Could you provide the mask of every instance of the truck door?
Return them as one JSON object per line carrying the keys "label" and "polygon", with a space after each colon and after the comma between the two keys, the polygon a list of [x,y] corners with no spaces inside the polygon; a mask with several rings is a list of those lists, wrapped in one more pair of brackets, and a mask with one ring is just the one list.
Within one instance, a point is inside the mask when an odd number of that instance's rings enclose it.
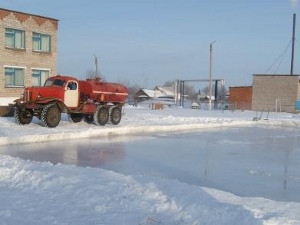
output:
{"label": "truck door", "polygon": [[65,91],[64,102],[68,107],[77,107],[78,105],[79,94],[78,89],[78,83],[75,81],[68,81],[67,85],[64,87],[66,87]]}

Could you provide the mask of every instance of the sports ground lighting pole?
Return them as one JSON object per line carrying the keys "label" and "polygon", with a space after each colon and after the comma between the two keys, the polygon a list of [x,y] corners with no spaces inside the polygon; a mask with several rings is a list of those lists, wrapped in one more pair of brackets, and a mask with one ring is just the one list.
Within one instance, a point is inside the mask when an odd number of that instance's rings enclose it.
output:
{"label": "sports ground lighting pole", "polygon": [[215,41],[214,41],[210,43],[210,60],[209,75],[209,110],[211,110],[212,106],[212,102],[211,104],[212,98],[212,59],[213,47],[213,43],[217,42]]}

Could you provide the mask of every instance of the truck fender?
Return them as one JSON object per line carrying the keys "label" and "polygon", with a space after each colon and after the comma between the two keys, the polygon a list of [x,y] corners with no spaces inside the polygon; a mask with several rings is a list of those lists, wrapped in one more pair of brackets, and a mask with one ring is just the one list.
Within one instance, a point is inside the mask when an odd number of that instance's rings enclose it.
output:
{"label": "truck fender", "polygon": [[61,112],[67,112],[67,107],[61,100],[57,99],[54,100],[53,98],[51,99],[44,99],[41,101],[36,102],[38,103],[42,104],[41,103],[45,105],[52,104],[52,103],[56,104],[59,108]]}

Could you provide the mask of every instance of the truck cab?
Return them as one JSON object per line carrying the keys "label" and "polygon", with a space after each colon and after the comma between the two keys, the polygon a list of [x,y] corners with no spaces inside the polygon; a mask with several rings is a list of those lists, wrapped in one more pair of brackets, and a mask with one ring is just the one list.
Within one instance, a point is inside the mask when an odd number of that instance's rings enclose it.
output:
{"label": "truck cab", "polygon": [[54,87],[56,86],[61,87],[59,92],[57,97],[64,103],[67,107],[74,108],[78,106],[79,98],[79,89],[78,82],[76,79],[69,77],[64,77],[57,75],[59,76],[52,77],[47,79],[44,85],[44,87]]}

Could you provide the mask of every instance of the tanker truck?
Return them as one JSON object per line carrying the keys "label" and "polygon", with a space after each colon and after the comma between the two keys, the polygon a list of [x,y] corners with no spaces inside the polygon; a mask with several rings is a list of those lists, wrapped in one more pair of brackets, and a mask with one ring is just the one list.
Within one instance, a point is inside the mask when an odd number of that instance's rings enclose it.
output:
{"label": "tanker truck", "polygon": [[65,76],[57,75],[46,79],[44,86],[38,87],[26,87],[20,98],[14,101],[14,116],[16,123],[23,125],[31,123],[34,116],[41,120],[43,126],[51,128],[58,126],[60,122],[62,113],[66,113],[70,122],[77,123],[84,120],[88,123],[93,123],[102,126],[108,123],[115,125],[120,123],[122,115],[122,109],[128,96],[128,88],[121,84],[105,82],[97,78],[83,80],[79,80],[70,76]]}

